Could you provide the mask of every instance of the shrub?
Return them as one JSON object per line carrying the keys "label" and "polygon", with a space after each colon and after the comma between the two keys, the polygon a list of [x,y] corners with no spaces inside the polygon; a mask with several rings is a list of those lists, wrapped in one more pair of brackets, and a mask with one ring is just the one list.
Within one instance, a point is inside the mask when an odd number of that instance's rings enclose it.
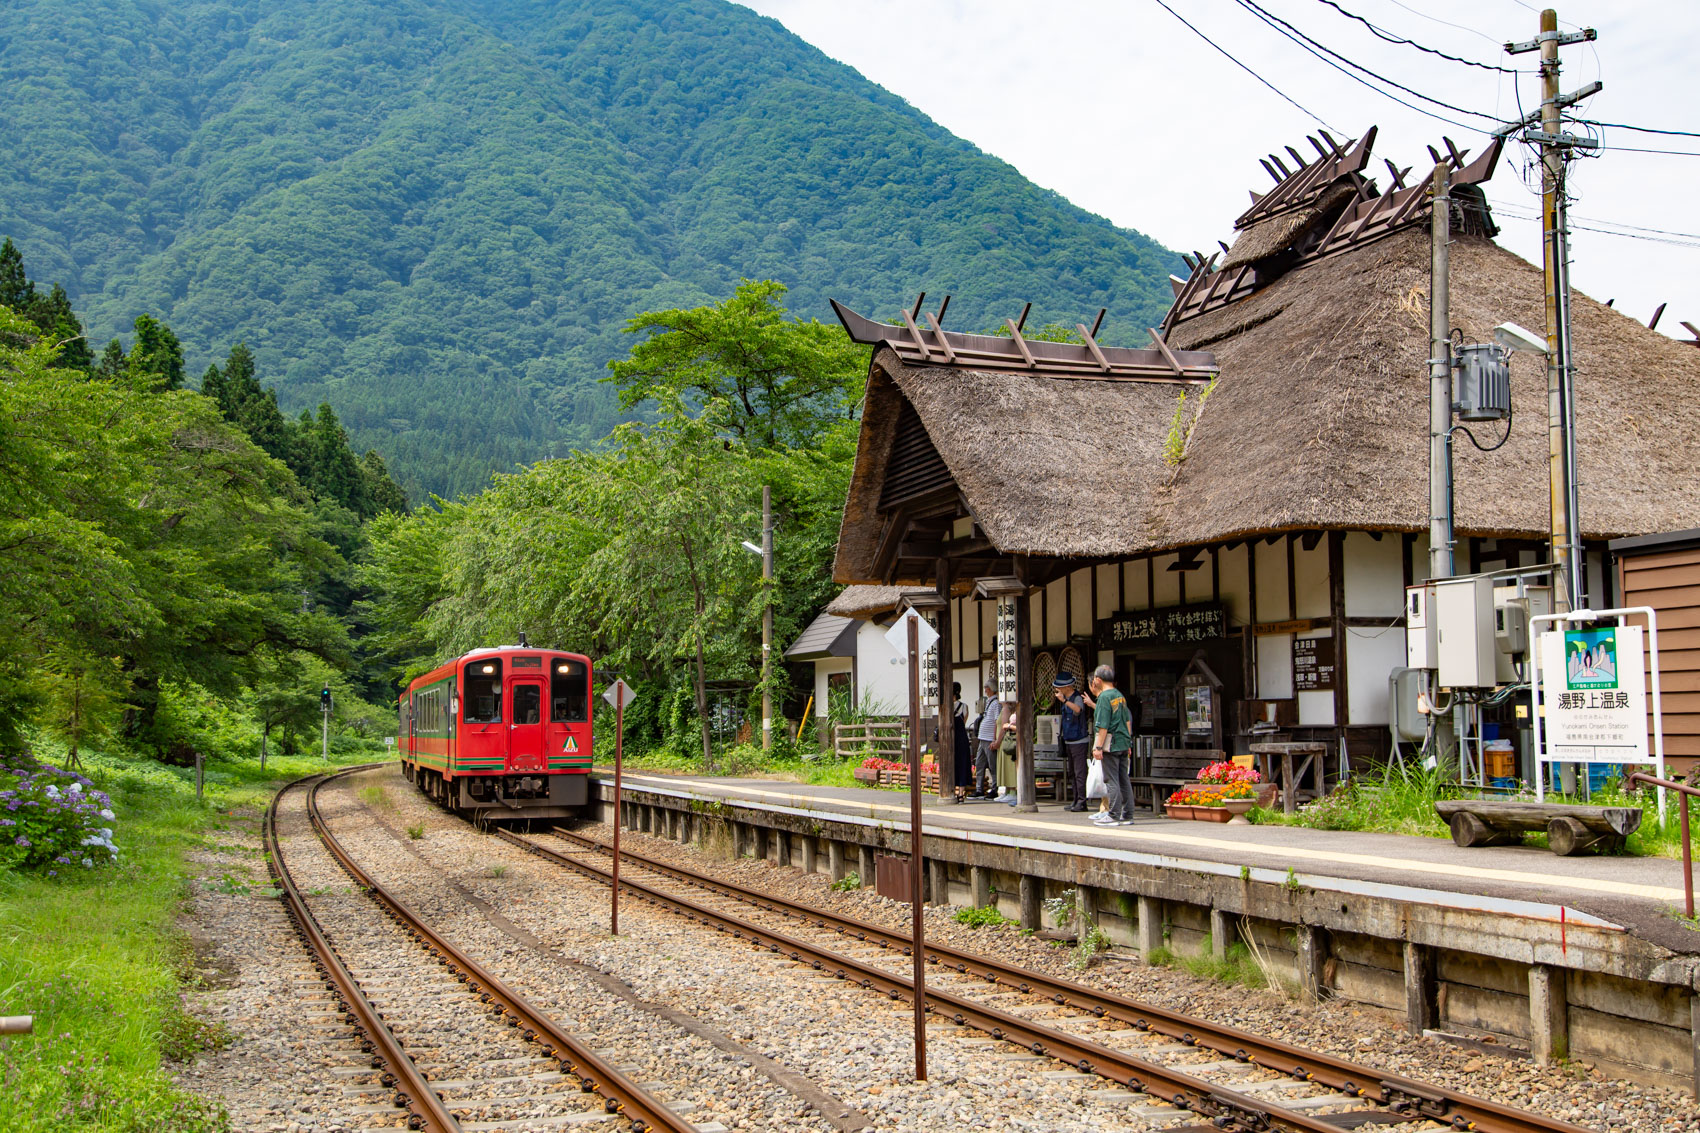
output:
{"label": "shrub", "polygon": [[89,778],[15,756],[9,761],[0,761],[0,869],[45,867],[49,876],[57,875],[60,868],[91,868],[117,860],[118,850],[112,840],[114,815],[108,795],[93,788]]}

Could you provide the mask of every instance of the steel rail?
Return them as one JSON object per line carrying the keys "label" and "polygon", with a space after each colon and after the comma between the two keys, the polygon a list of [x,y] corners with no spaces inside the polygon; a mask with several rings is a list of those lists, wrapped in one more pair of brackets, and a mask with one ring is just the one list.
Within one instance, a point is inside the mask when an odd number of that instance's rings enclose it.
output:
{"label": "steel rail", "polygon": [[[1053,1057],[1179,1108],[1212,1118],[1214,1127],[1232,1133],[1264,1133],[1275,1128],[1300,1133],[1338,1133],[1339,1125],[1288,1110],[1166,1066],[1040,1024],[950,992],[928,988],[925,995],[924,1011],[959,1024],[972,1026],[997,1039],[1019,1043],[1037,1055]],[[885,994],[892,1000],[914,999],[911,980],[639,882],[622,878],[622,885],[633,894],[793,960]],[[496,833],[514,845],[601,882],[611,882],[611,873],[502,829]]]}
{"label": "steel rail", "polygon": [[285,785],[273,797],[263,820],[263,839],[269,870],[282,889],[287,911],[301,940],[311,951],[315,968],[335,986],[346,1021],[359,1027],[367,1035],[366,1050],[372,1054],[372,1069],[381,1071],[380,1084],[398,1089],[393,1099],[398,1108],[409,1108],[408,1128],[436,1133],[460,1133],[461,1127],[399,1043],[322,932],[295,883],[284,859],[275,827],[279,802],[285,793],[318,777],[315,773]]}
{"label": "steel rail", "polygon": [[[950,946],[928,942],[924,945],[929,962],[1117,1021],[1325,1087],[1387,1108],[1390,1114],[1444,1121],[1478,1133],[1591,1133],[1585,1128],[1282,1042],[1089,987]],[[625,850],[623,856],[645,868],[853,938],[908,953],[910,937],[872,923],[823,910]],[[557,836],[607,853],[607,843],[561,827],[553,828]]]}
{"label": "steel rail", "polygon": [[582,1091],[604,1097],[606,1112],[629,1118],[631,1133],[696,1133],[695,1127],[561,1028],[500,979],[431,928],[426,922],[358,866],[329,828],[318,809],[317,792],[326,782],[364,768],[357,768],[320,779],[308,788],[308,813],[316,834],[349,874],[428,952],[451,970],[459,981],[480,988],[480,1000],[490,1005],[490,1015],[504,1017],[510,1027],[523,1028],[524,1037],[548,1047],[564,1075],[578,1078]]}

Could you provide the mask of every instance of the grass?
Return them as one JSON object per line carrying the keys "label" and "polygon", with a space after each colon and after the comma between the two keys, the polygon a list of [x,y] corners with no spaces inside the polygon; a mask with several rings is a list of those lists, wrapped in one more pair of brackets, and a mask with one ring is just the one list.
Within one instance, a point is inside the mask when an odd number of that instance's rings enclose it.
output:
{"label": "grass", "polygon": [[851,892],[862,888],[862,881],[858,872],[850,871],[841,879],[832,883],[829,887],[831,891],[842,892]]}
{"label": "grass", "polygon": [[411,840],[421,840],[424,836],[425,832],[425,828],[423,823],[415,823],[406,827],[406,832]]}
{"label": "grass", "polygon": [[[0,1013],[34,1015],[34,1035],[0,1039],[0,1129],[199,1133],[228,1129],[222,1108],[175,1088],[169,1077],[170,1063],[231,1042],[229,1030],[191,1017],[182,1008],[182,992],[197,982],[193,952],[175,924],[188,894],[191,849],[228,842],[238,808],[260,811],[278,782],[326,766],[319,758],[274,757],[262,775],[256,761],[214,762],[208,769],[205,801],[195,799],[193,771],[84,752],[87,773],[114,800],[114,836],[122,854],[117,866],[49,878],[37,872],[0,871]],[[252,887],[252,880],[230,873],[211,883],[235,891]],[[379,757],[357,751],[343,761],[361,762]],[[43,743],[39,754],[52,763],[59,754]]]}
{"label": "grass", "polygon": [[[1469,791],[1456,783],[1456,772],[1444,773],[1433,769],[1389,769],[1379,774],[1359,775],[1327,797],[1305,805],[1290,817],[1277,810],[1257,808],[1249,813],[1250,821],[1264,825],[1291,825],[1327,830],[1377,832],[1447,838],[1450,832],[1433,807],[1438,798],[1468,797]],[[1630,796],[1612,785],[1583,798],[1548,793],[1548,800],[1555,803],[1580,803],[1599,806],[1639,808],[1643,811],[1642,825],[1626,841],[1625,852],[1630,855],[1681,857],[1679,802],[1674,796],[1668,801],[1666,819],[1659,821],[1656,791],[1646,788]],[[1525,835],[1529,845],[1545,846],[1545,834]]]}
{"label": "grass", "polygon": [[973,928],[992,927],[1018,923],[1014,920],[1003,916],[995,906],[967,907],[959,909],[953,914],[953,921]]}
{"label": "grass", "polygon": [[395,804],[384,785],[372,785],[361,788],[358,793],[360,798],[369,805],[375,808],[390,810],[395,809]]}
{"label": "grass", "polygon": [[1222,957],[1215,956],[1208,936],[1202,951],[1198,956],[1181,954],[1166,946],[1153,949],[1146,958],[1151,965],[1177,968],[1200,978],[1257,989],[1269,987],[1269,977],[1245,944],[1237,942],[1229,946]]}
{"label": "grass", "polygon": [[840,761],[828,752],[805,759],[804,754],[814,755],[813,750],[790,745],[764,753],[758,745],[740,745],[717,754],[715,770],[704,771],[700,755],[685,756],[664,750],[641,752],[626,751],[623,761],[625,768],[641,771],[679,772],[720,777],[758,777],[816,785],[839,787],[867,786],[854,780],[853,771],[861,762],[860,756]]}

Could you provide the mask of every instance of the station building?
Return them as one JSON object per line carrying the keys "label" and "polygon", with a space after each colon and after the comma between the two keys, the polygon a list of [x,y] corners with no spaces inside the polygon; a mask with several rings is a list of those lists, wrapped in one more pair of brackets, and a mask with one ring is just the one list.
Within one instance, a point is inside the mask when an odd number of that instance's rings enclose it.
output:
{"label": "station building", "polygon": [[[873,346],[860,438],[833,573],[845,589],[826,611],[832,618],[886,618],[904,591],[928,590],[945,600],[936,616],[965,695],[992,672],[996,596],[1013,597],[1020,617],[1022,701],[1032,704],[1055,669],[1112,664],[1143,705],[1143,731],[1237,752],[1267,729],[1348,748],[1355,758],[1385,756],[1391,743],[1390,675],[1405,664],[1404,587],[1427,577],[1430,234],[1429,180],[1392,166],[1381,184],[1368,170],[1374,131],[1350,146],[1312,140],[1318,157],[1289,170],[1238,219],[1234,246],[1196,258],[1150,348],[1107,348],[1082,324],[1079,344],[1028,341],[1012,319],[1007,338],[953,333],[918,310],[898,327],[838,311],[852,337]],[[1616,601],[1610,540],[1695,527],[1700,507],[1700,352],[1580,293],[1572,298],[1581,525],[1590,605]],[[1478,447],[1460,435],[1455,446],[1455,564],[1465,574],[1549,561],[1547,386],[1543,359],[1522,352],[1511,357],[1512,419],[1472,427]],[[1450,317],[1461,342],[1491,342],[1498,323],[1544,326],[1542,270],[1492,242],[1497,230],[1480,185],[1494,173],[1497,146],[1470,161],[1447,145],[1451,181]],[[823,693],[834,669],[864,683],[859,630],[816,659]],[[1665,693],[1665,712],[1700,712],[1700,693]],[[907,711],[902,681],[883,684],[879,699]]]}

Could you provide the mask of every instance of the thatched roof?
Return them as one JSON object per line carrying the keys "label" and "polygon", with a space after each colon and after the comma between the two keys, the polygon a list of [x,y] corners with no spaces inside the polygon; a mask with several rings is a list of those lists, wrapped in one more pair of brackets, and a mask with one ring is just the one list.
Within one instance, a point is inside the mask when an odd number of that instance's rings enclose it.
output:
{"label": "thatched roof", "polygon": [[1224,272],[1271,257],[1289,249],[1303,237],[1324,222],[1331,220],[1357,193],[1351,185],[1342,183],[1335,185],[1320,195],[1316,203],[1281,213],[1252,224],[1240,232],[1234,243],[1217,266],[1217,270]]}
{"label": "thatched roof", "polygon": [[839,617],[866,619],[895,610],[901,599],[901,588],[894,586],[868,585],[852,585],[846,587],[827,604],[822,613]]}
{"label": "thatched roof", "polygon": [[[1177,388],[906,366],[888,349],[875,354],[835,570],[840,582],[880,582],[871,565],[882,522],[878,505],[884,467],[902,404],[911,403],[987,538],[1001,552],[1069,556],[1122,556],[1280,531],[1325,528],[1419,531],[1427,528],[1427,230],[1405,229],[1376,242],[1302,266],[1244,299],[1179,323],[1169,335],[1174,347],[1213,350],[1223,370],[1177,470],[1164,463],[1163,451],[1176,405]],[[1577,293],[1573,299],[1582,529],[1593,539],[1694,527],[1700,517],[1700,353]],[[1545,378],[1540,361],[1523,353],[1511,361],[1515,428],[1504,448],[1479,453],[1460,435],[1456,447],[1456,523],[1460,534],[1542,538],[1549,527]],[[1545,323],[1540,269],[1482,238],[1456,235],[1452,246],[1451,317],[1469,342],[1491,341],[1492,327],[1507,319],[1537,329]],[[1501,425],[1475,426],[1484,444],[1498,439]]]}

